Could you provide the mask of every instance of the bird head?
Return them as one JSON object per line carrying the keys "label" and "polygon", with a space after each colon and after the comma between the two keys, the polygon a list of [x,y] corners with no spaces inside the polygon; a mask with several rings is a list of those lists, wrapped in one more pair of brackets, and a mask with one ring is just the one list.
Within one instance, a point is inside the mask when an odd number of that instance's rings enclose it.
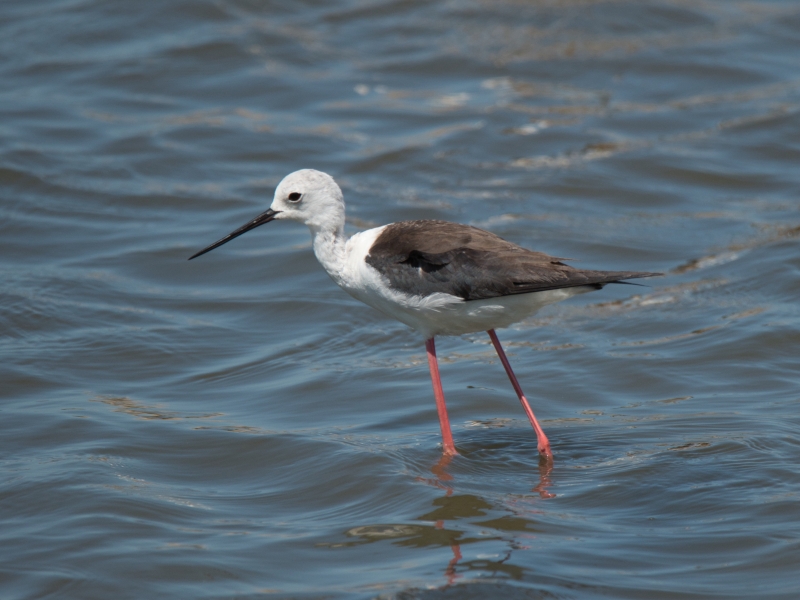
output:
{"label": "bird head", "polygon": [[343,229],[345,217],[345,208],[342,191],[331,176],[325,173],[310,169],[303,169],[287,175],[276,188],[272,204],[269,209],[221,239],[190,257],[190,260],[208,252],[257,227],[274,220],[291,220],[306,224],[315,234],[325,230],[340,233]]}

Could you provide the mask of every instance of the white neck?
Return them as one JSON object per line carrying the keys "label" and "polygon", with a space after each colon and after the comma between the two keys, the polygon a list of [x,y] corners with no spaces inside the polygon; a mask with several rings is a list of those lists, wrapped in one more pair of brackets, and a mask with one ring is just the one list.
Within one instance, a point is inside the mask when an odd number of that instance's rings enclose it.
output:
{"label": "white neck", "polygon": [[318,228],[313,226],[309,226],[312,236],[312,243],[314,252],[317,259],[326,271],[336,283],[340,285],[343,278],[343,270],[345,265],[347,236],[344,233],[343,224],[333,228]]}

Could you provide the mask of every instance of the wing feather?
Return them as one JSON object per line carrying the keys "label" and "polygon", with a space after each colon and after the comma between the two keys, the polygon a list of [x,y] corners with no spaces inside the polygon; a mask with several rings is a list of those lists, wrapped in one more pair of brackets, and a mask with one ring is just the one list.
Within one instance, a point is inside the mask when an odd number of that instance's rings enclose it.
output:
{"label": "wing feather", "polygon": [[395,290],[415,296],[424,296],[439,292],[453,295],[468,301],[579,286],[598,286],[622,280],[660,275],[656,273],[625,271],[597,271],[577,269],[563,263],[562,259],[526,249],[502,239],[494,234],[474,227],[442,221],[425,220],[394,223],[386,227],[370,249],[366,262],[383,274]]}

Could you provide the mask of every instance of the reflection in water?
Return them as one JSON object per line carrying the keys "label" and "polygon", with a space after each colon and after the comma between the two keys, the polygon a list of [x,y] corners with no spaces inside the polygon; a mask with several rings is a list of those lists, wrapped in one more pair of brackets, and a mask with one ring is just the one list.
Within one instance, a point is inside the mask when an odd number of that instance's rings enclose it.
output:
{"label": "reflection in water", "polygon": [[[432,478],[418,477],[417,481],[423,482],[437,487],[446,491],[446,496],[452,495],[453,491],[451,483],[454,479],[447,469],[450,465],[454,457],[450,455],[443,454],[435,465],[429,469],[436,476]],[[538,493],[540,497],[545,499],[556,497],[556,494],[550,492],[546,489],[553,484],[550,478],[553,468],[553,459],[540,457],[538,466],[539,476],[539,481],[532,489],[532,491]]]}
{"label": "reflection in water", "polygon": [[[447,469],[455,455],[443,454],[435,465],[430,468],[435,477],[426,479],[420,478],[419,479],[445,490],[445,498],[451,497],[454,489],[447,483],[454,479]],[[448,585],[454,584],[458,576],[456,570],[456,566],[462,558],[460,545],[455,538],[451,544],[451,549],[454,556],[449,562],[445,571],[445,575]],[[437,519],[435,525],[436,529],[445,530],[444,519]]]}
{"label": "reflection in water", "polygon": [[[471,494],[456,494],[454,486],[455,478],[448,469],[456,456],[442,455],[430,469],[433,477],[420,477],[416,480],[441,490],[445,493],[432,502],[433,509],[413,520],[430,522],[432,525],[406,524],[380,524],[353,527],[346,532],[349,541],[321,545],[329,547],[349,547],[388,540],[398,546],[425,548],[450,546],[452,555],[443,571],[446,582],[445,587],[453,584],[468,571],[476,571],[493,576],[503,576],[518,580],[523,577],[525,568],[509,562],[514,550],[528,550],[532,547],[519,541],[519,537],[530,537],[536,523],[529,517],[530,509],[515,503],[512,514],[491,517],[499,510],[508,513],[510,506],[496,506],[484,498]],[[481,557],[463,562],[462,546],[477,543],[499,542],[506,542],[507,549],[503,555],[495,560]],[[553,461],[541,460],[539,466],[539,480],[532,490],[542,499],[556,497],[546,488],[551,485],[550,475],[553,468]],[[487,530],[495,531],[496,535],[487,535]]]}
{"label": "reflection in water", "polygon": [[446,490],[448,496],[452,494],[452,488],[447,482],[453,481],[453,477],[447,470],[455,455],[442,454],[440,458],[436,464],[432,466],[430,470],[434,474],[435,478],[428,478],[418,477],[416,481],[421,481],[442,489]]}
{"label": "reflection in water", "polygon": [[555,498],[557,495],[546,490],[548,486],[552,485],[550,478],[553,467],[553,462],[551,458],[547,460],[540,460],[539,467],[539,476],[540,478],[538,483],[532,490],[540,495],[542,499]]}
{"label": "reflection in water", "polygon": [[[445,496],[434,501],[434,506],[440,507],[419,518],[435,520],[435,528],[444,531],[446,519],[455,520],[468,517],[486,515],[485,510],[492,507],[481,499],[474,496],[453,496],[453,489],[447,482],[453,481],[453,476],[446,470],[453,459],[453,455],[442,455],[437,463],[431,468],[431,472],[435,475],[435,479],[423,480],[446,490]],[[455,583],[459,576],[455,567],[462,558],[460,540],[456,537],[451,540],[450,546],[453,556],[445,569],[444,574],[448,585]]]}
{"label": "reflection in water", "polygon": [[[447,567],[445,570],[445,576],[449,585],[454,583],[458,577],[458,575],[455,568],[457,564],[462,558],[462,556],[459,544],[452,544],[451,549],[453,553],[453,557],[449,562]],[[437,522],[437,527],[443,527],[443,521]]]}

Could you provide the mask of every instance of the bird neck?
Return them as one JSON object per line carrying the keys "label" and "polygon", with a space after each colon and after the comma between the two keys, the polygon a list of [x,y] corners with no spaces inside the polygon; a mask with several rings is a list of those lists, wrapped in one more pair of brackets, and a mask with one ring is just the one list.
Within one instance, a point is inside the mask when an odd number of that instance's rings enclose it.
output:
{"label": "bird neck", "polygon": [[341,278],[341,274],[344,268],[346,255],[346,246],[347,238],[344,232],[343,224],[339,226],[331,228],[319,228],[311,227],[313,249],[316,257],[320,263],[334,280],[338,283]]}

